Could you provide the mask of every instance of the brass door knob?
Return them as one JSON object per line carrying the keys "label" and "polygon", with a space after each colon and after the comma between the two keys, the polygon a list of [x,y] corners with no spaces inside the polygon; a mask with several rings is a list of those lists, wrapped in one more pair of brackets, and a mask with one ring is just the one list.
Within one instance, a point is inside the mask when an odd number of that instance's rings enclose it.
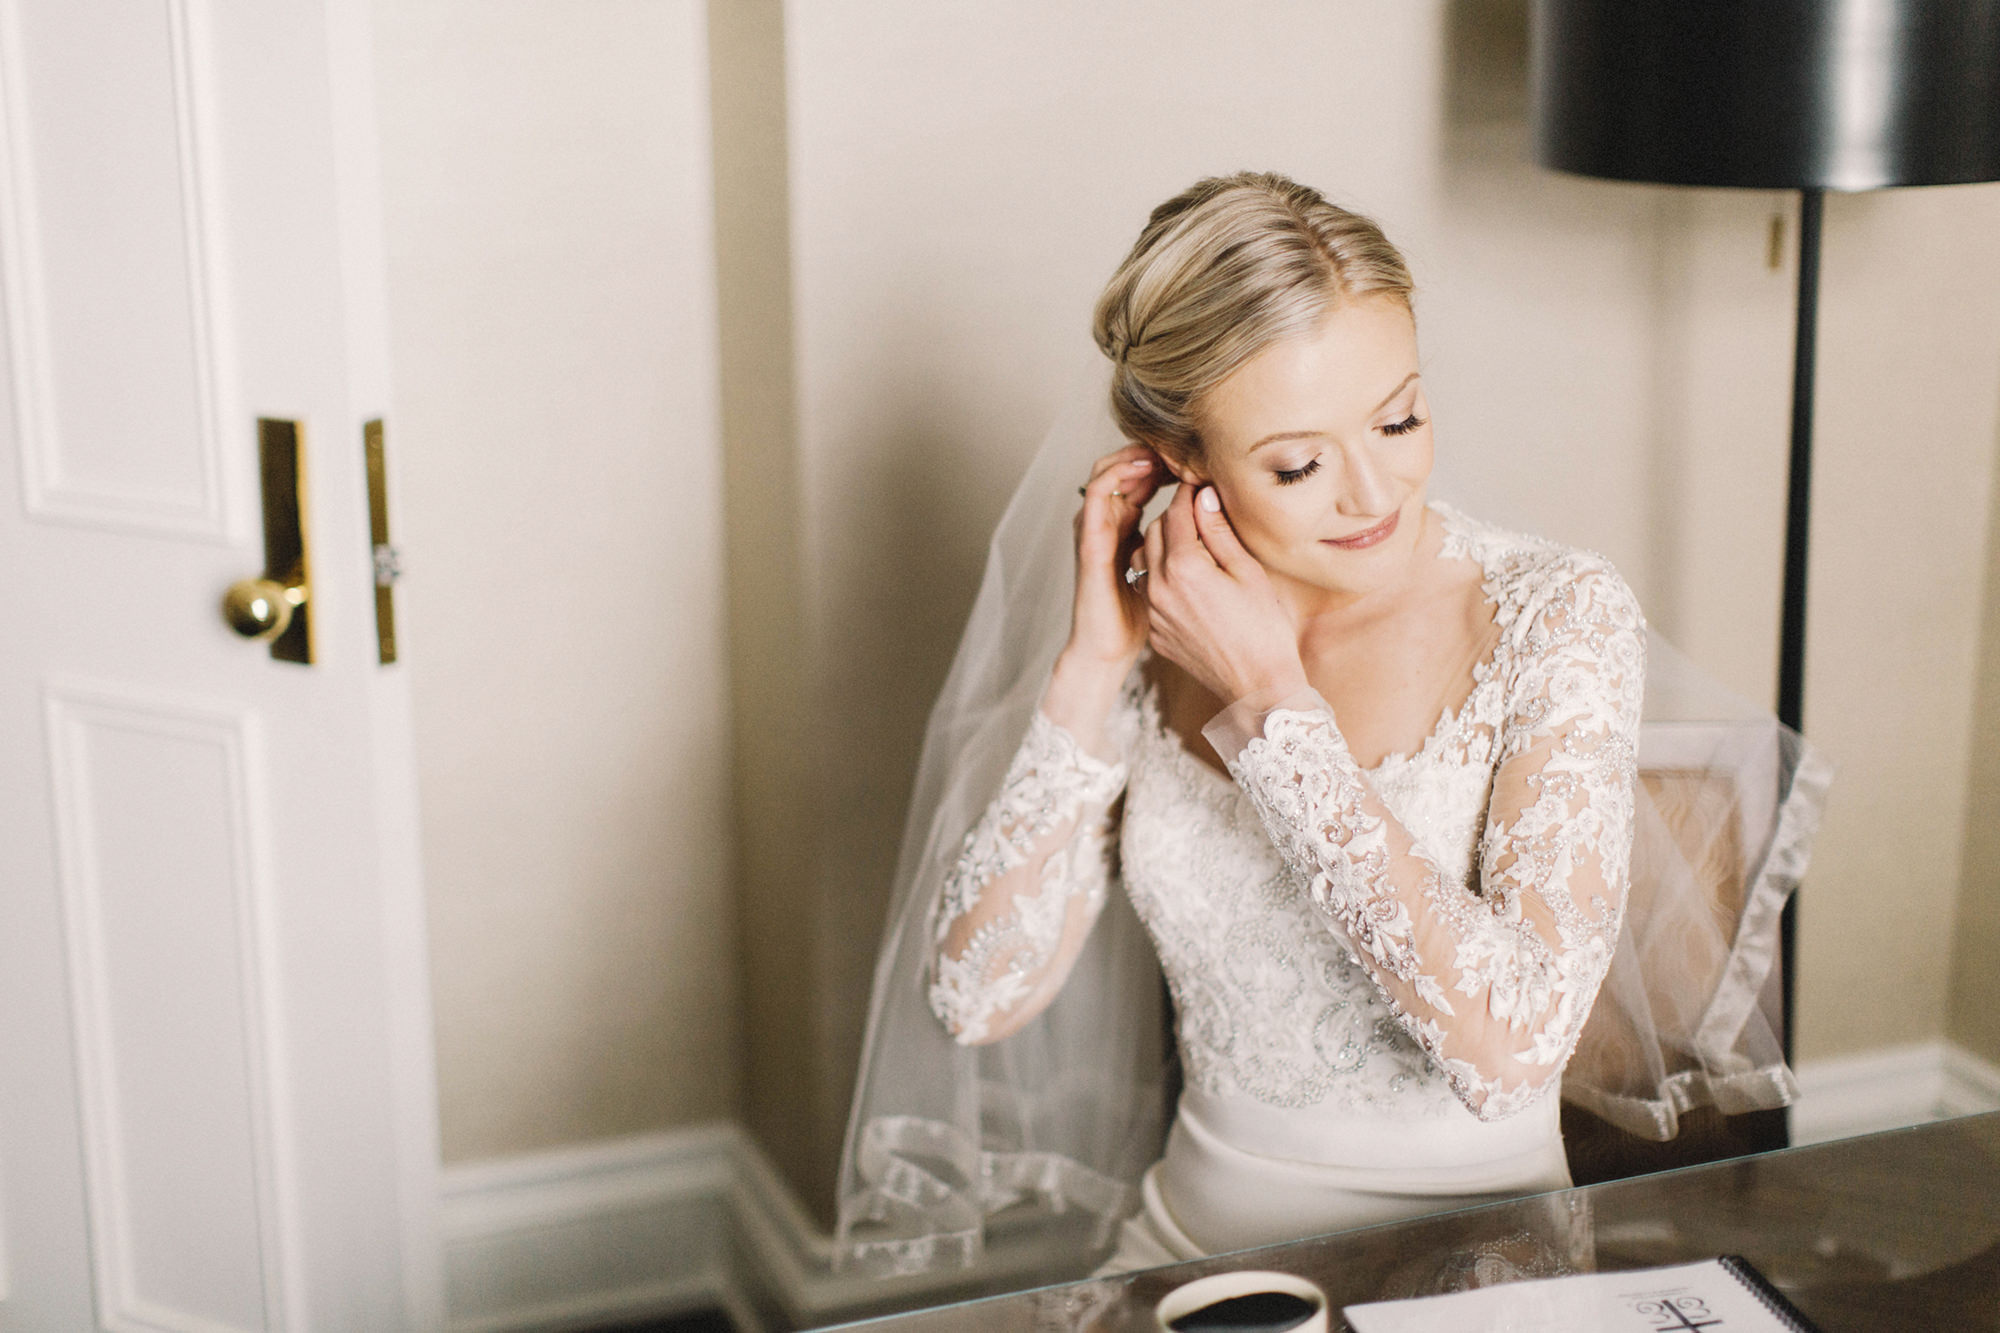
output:
{"label": "brass door knob", "polygon": [[307,592],[302,582],[284,582],[264,577],[242,579],[228,587],[222,602],[223,618],[236,633],[249,639],[269,641],[282,635],[290,625],[294,610],[306,602]]}

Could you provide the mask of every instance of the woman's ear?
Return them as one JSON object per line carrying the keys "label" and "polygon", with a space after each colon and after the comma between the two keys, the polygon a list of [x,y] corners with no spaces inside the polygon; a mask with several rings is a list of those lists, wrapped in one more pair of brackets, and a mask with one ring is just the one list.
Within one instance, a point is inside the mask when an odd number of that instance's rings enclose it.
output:
{"label": "woman's ear", "polygon": [[1200,484],[1209,480],[1196,459],[1172,453],[1156,450],[1156,452],[1177,481],[1184,483]]}

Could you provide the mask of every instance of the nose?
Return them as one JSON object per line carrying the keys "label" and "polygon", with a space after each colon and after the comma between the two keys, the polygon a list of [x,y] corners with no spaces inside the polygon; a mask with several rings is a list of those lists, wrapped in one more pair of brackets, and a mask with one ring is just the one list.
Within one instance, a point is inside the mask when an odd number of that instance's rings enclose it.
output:
{"label": "nose", "polygon": [[1363,447],[1343,450],[1343,483],[1336,501],[1336,510],[1346,518],[1382,518],[1397,505],[1394,480],[1384,461],[1376,458],[1371,450]]}

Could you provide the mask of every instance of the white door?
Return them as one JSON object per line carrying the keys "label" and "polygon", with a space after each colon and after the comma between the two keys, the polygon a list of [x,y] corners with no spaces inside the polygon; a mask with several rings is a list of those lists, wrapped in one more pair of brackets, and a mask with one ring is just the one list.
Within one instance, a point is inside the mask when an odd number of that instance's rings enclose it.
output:
{"label": "white door", "polygon": [[[406,687],[397,667],[378,663],[362,428],[388,397],[364,0],[0,0],[0,400],[0,1097],[0,1330],[388,1330],[437,1324],[434,1095]],[[285,662],[226,628],[217,609],[224,588],[263,569],[257,418],[298,421],[303,438],[313,664]]]}

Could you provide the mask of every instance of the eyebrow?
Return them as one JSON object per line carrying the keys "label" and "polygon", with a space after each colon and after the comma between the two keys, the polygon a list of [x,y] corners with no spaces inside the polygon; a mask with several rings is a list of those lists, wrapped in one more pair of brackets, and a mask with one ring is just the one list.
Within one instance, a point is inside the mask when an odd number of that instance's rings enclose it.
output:
{"label": "eyebrow", "polygon": [[[1316,438],[1326,435],[1325,431],[1300,430],[1274,433],[1258,440],[1245,452],[1253,452],[1268,444],[1297,439]],[[1420,372],[1412,371],[1379,403],[1369,412],[1370,417],[1378,413],[1399,395],[1410,384],[1419,378]]]}

